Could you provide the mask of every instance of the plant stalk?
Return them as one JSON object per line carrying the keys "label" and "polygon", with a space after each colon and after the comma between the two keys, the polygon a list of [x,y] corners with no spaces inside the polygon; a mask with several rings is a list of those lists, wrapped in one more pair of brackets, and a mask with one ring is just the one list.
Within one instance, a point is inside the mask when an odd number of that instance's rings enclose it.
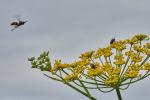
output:
{"label": "plant stalk", "polygon": [[117,86],[116,91],[118,98],[118,100],[122,100],[121,94],[119,88]]}

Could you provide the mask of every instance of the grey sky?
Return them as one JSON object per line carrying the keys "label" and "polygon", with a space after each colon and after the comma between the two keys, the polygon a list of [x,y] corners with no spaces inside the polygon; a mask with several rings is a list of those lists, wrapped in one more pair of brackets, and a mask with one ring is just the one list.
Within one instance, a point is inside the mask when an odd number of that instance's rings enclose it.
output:
{"label": "grey sky", "polygon": [[[60,83],[50,80],[46,77],[44,77],[40,71],[31,69],[27,58],[31,56],[38,56],[42,51],[46,50],[50,50],[50,56],[53,61],[57,58],[63,59],[63,61],[68,62],[74,61],[78,57],[81,52],[87,51],[91,49],[96,49],[100,47],[104,47],[108,43],[112,37],[116,37],[117,39],[121,39],[129,37],[136,33],[145,32],[149,34],[150,30],[150,0],[0,0],[0,56],[0,100],[70,100],[70,98],[73,100],[86,100],[88,99],[71,89],[72,88],[67,87]],[[138,83],[137,83],[122,94],[125,100],[149,100],[150,84],[149,78],[148,78]],[[28,23],[12,32],[11,31],[10,22],[14,20],[16,15],[20,15],[23,20],[28,20]],[[102,100],[116,100],[116,94],[113,92],[107,94],[97,93],[93,93],[97,96]]]}

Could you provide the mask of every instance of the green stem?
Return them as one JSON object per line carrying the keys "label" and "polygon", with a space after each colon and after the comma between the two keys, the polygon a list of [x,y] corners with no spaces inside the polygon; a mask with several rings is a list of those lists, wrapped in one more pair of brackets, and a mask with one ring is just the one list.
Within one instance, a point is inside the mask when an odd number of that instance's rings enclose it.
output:
{"label": "green stem", "polygon": [[[77,91],[87,97],[91,100],[96,100],[96,98],[92,97],[88,90],[87,89],[82,82],[82,81],[79,80],[79,81],[86,92],[86,93],[77,88],[71,84],[67,82],[65,82],[65,84]],[[64,73],[68,75],[68,73],[63,70],[62,70]],[[77,85],[75,82],[74,83]],[[62,78],[62,80],[63,80],[63,79]]]}
{"label": "green stem", "polygon": [[82,86],[88,95],[89,98],[92,97],[90,93],[83,83],[82,84],[82,80],[81,82],[79,78],[79,81]]}
{"label": "green stem", "polygon": [[134,81],[129,82],[122,84],[121,85],[121,86],[126,85],[130,83],[130,84],[133,83],[134,83],[143,79],[149,76],[150,76],[149,70],[144,76],[139,79],[138,79]]}
{"label": "green stem", "polygon": [[[120,75],[122,76],[125,70],[128,63],[130,59],[130,57],[128,56],[124,66],[122,71]],[[131,52],[132,46],[132,45],[131,43],[130,50]]]}
{"label": "green stem", "polygon": [[45,75],[47,77],[52,79],[58,81],[62,82],[62,80],[52,77],[46,74],[42,74]]}
{"label": "green stem", "polygon": [[89,98],[89,95],[85,93],[79,89],[75,87],[69,83],[66,83],[66,85],[67,85],[75,90],[79,92],[90,99],[91,100],[98,100],[95,98],[90,96]]}
{"label": "green stem", "polygon": [[109,58],[109,61],[112,66],[111,60],[110,56]]}
{"label": "green stem", "polygon": [[104,65],[102,59],[100,57],[99,59],[102,65]]}
{"label": "green stem", "polygon": [[121,94],[119,88],[117,86],[116,91],[118,98],[118,100],[122,100]]}
{"label": "green stem", "polygon": [[148,55],[140,65],[141,67],[149,58],[149,57]]}

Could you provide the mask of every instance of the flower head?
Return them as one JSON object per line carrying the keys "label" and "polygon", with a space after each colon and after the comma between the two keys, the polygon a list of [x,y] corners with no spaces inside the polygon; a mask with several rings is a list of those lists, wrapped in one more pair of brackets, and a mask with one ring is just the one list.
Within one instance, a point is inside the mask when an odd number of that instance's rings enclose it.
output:
{"label": "flower head", "polygon": [[120,84],[120,79],[118,75],[112,75],[108,77],[104,82],[106,86],[110,87],[114,87]]}
{"label": "flower head", "polygon": [[122,65],[125,64],[125,60],[124,59],[123,54],[118,54],[114,56],[115,62],[114,60],[114,64],[118,65]]}
{"label": "flower head", "polygon": [[59,70],[70,67],[70,64],[65,63],[61,63],[61,60],[55,60],[54,67],[53,66],[52,71],[57,72]]}
{"label": "flower head", "polygon": [[105,57],[109,57],[114,53],[111,51],[111,47],[107,47],[105,48],[101,48],[102,55]]}
{"label": "flower head", "polygon": [[89,52],[82,53],[81,56],[78,57],[84,60],[89,59],[92,57],[92,56],[94,52],[95,51],[87,51]]}
{"label": "flower head", "polygon": [[136,39],[140,41],[141,41],[148,38],[148,36],[144,34],[138,34],[134,36],[133,39],[135,38]]}
{"label": "flower head", "polygon": [[150,63],[145,63],[144,66],[144,70],[146,70],[150,71]]}
{"label": "flower head", "polygon": [[76,73],[74,74],[68,75],[63,79],[67,82],[73,81],[78,79],[78,73]]}
{"label": "flower head", "polygon": [[103,50],[101,48],[97,50],[93,56],[95,59],[100,58],[103,54]]}
{"label": "flower head", "polygon": [[138,76],[140,69],[140,65],[136,64],[132,64],[134,65],[129,66],[127,71],[124,73],[124,77],[127,78],[134,78],[138,77]]}
{"label": "flower head", "polygon": [[125,41],[119,40],[121,41],[115,41],[112,45],[111,43],[111,47],[117,49],[115,50],[121,51],[127,48],[126,47]]}
{"label": "flower head", "polygon": [[103,67],[98,63],[94,64],[96,65],[92,64],[89,66],[91,67],[87,69],[87,75],[91,77],[96,76],[98,76],[102,74],[103,72]]}
{"label": "flower head", "polygon": [[[101,90],[101,88],[106,90],[108,93],[107,89],[123,89],[126,84],[128,88],[130,86],[129,85],[134,83],[147,77],[150,75],[150,64],[149,60],[150,54],[150,43],[148,42],[149,38],[147,35],[141,34],[137,34],[130,39],[115,41],[116,40],[111,41],[110,45],[107,46],[103,48],[101,48],[95,51],[90,51],[83,53],[78,57],[81,58],[71,63],[62,63],[59,59],[54,62],[53,66],[52,68],[50,60],[48,56],[48,52],[45,52],[39,56],[36,60],[35,56],[29,59],[30,62],[31,60],[32,68],[37,68],[42,70],[43,71],[47,71],[51,73],[53,75],[49,78],[59,81],[64,82],[68,85],[72,87],[75,86],[83,88],[84,92],[88,92],[89,89],[96,89]],[[75,88],[73,88],[77,90],[79,89]],[[54,78],[52,77],[54,74]],[[71,83],[68,82],[73,82]]]}

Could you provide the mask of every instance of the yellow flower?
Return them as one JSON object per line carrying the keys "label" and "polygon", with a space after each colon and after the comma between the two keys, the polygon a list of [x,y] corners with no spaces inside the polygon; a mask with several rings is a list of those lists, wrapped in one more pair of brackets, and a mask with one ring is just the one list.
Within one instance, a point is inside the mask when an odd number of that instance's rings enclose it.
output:
{"label": "yellow flower", "polygon": [[119,75],[121,70],[121,68],[119,67],[113,67],[110,63],[106,62],[103,66],[105,72],[109,75],[113,75],[114,74]]}
{"label": "yellow flower", "polygon": [[105,47],[107,48],[102,48],[101,51],[104,57],[109,57],[114,53],[111,51],[111,47]]}
{"label": "yellow flower", "polygon": [[90,60],[81,60],[77,61],[73,62],[75,63],[70,64],[72,69],[74,73],[78,72],[79,73],[83,71],[83,70],[87,68],[87,64],[88,66],[90,62],[88,61]]}
{"label": "yellow flower", "polygon": [[138,43],[138,39],[136,38],[133,38],[124,40],[125,42],[125,43],[133,45],[133,44],[137,44]]}
{"label": "yellow flower", "polygon": [[140,41],[144,40],[144,39],[148,38],[148,36],[144,34],[138,34],[133,37],[134,38],[135,38]]}
{"label": "yellow flower", "polygon": [[103,67],[105,71],[105,72],[110,73],[112,72],[114,68],[109,62],[105,62],[105,65],[104,63]]}
{"label": "yellow flower", "polygon": [[107,78],[104,82],[106,86],[115,87],[115,86],[120,84],[120,79],[118,75],[111,75],[111,76]]}
{"label": "yellow flower", "polygon": [[115,67],[112,73],[112,74],[117,75],[119,75],[121,71],[121,67],[116,67],[116,69]]}
{"label": "yellow flower", "polygon": [[[98,63],[94,65],[89,66],[91,67],[89,69],[88,67],[87,74],[87,75],[92,77],[93,76],[97,76],[102,74],[103,72],[104,71],[102,65],[101,67]],[[94,66],[94,67],[93,68],[93,66]]]}
{"label": "yellow flower", "polygon": [[111,47],[105,47],[107,48],[102,48],[98,49],[94,55],[92,56],[96,59],[97,58],[99,58],[103,55],[105,57],[109,57],[114,53],[111,51]]}
{"label": "yellow flower", "polygon": [[[29,61],[31,61],[32,68],[37,68],[43,70],[41,71],[46,71],[51,72],[52,76],[49,77],[55,80],[56,80],[61,78],[63,83],[64,82],[79,81],[78,83],[83,82],[83,84],[87,85],[85,88],[89,88],[88,87],[88,83],[90,88],[90,84],[96,85],[92,79],[92,77],[97,79],[95,80],[99,81],[99,85],[103,82],[102,86],[115,89],[117,88],[121,89],[123,85],[126,85],[131,83],[125,82],[126,80],[127,79],[133,79],[132,83],[138,81],[138,79],[143,79],[144,74],[146,75],[147,74],[148,76],[150,69],[150,63],[148,58],[150,57],[150,45],[149,41],[148,43],[142,40],[146,40],[150,39],[147,35],[141,34],[137,34],[139,35],[136,35],[130,39],[115,41],[108,46],[99,49],[95,52],[96,51],[90,51],[82,53],[79,57],[79,60],[77,60],[70,64],[66,63],[62,63],[61,60],[55,60],[53,67],[49,69],[49,67],[51,64],[50,60],[47,53],[41,54],[40,57],[36,58],[29,59]],[[123,83],[121,86],[121,81],[126,83],[125,84]],[[139,71],[144,71],[144,73],[139,73],[141,72]],[[75,82],[74,86],[77,85]],[[58,72],[56,71],[60,71],[60,73]],[[82,78],[81,82],[80,78]],[[147,56],[149,57],[144,57]],[[91,78],[86,78],[89,77]]]}
{"label": "yellow flower", "polygon": [[130,57],[132,62],[141,62],[143,57],[139,55],[133,51],[128,51],[124,53],[126,54],[126,55]]}
{"label": "yellow flower", "polygon": [[134,44],[133,49],[138,52],[143,52],[144,49],[139,45],[135,45]]}
{"label": "yellow flower", "polygon": [[124,59],[123,54],[116,54],[114,57],[115,60],[123,59],[123,57]]}
{"label": "yellow flower", "polygon": [[129,70],[124,74],[125,78],[133,78],[137,77],[137,76],[139,72],[138,70]]}
{"label": "yellow flower", "polygon": [[150,71],[150,63],[145,63],[144,66],[144,70],[146,70]]}
{"label": "yellow flower", "polygon": [[150,57],[150,49],[146,49],[146,47],[143,52],[148,56]]}
{"label": "yellow flower", "polygon": [[70,65],[74,68],[75,67],[80,67],[87,66],[90,62],[88,59],[86,60],[80,60],[76,61]]}
{"label": "yellow flower", "polygon": [[111,47],[117,49],[115,50],[121,51],[127,48],[126,47],[125,41],[120,41],[122,40],[118,41],[115,41],[112,45],[111,43]]}
{"label": "yellow flower", "polygon": [[122,59],[118,60],[113,63],[117,65],[121,65],[125,64],[125,61]]}
{"label": "yellow flower", "polygon": [[119,65],[125,64],[125,60],[124,59],[123,54],[118,54],[114,56],[114,59],[117,61],[114,61],[114,64]]}
{"label": "yellow flower", "polygon": [[84,60],[89,59],[92,57],[92,56],[94,52],[95,51],[90,51],[88,52],[82,53],[81,56],[78,57]]}
{"label": "yellow flower", "polygon": [[65,63],[63,64],[62,65],[61,60],[55,60],[54,67],[53,66],[52,71],[56,71],[55,72],[61,69],[67,68],[70,67],[70,64]]}
{"label": "yellow flower", "polygon": [[131,55],[133,56],[129,56],[131,57],[131,61],[136,62],[141,62],[143,57],[139,55],[140,56],[136,55]]}
{"label": "yellow flower", "polygon": [[124,73],[124,77],[127,78],[134,78],[138,77],[139,72],[140,68],[141,67],[137,64],[134,64],[128,67],[130,68]]}
{"label": "yellow flower", "polygon": [[93,56],[95,59],[98,58],[100,58],[103,54],[103,52],[101,48],[100,49],[99,48]]}
{"label": "yellow flower", "polygon": [[135,55],[134,51],[130,50],[131,51],[126,51],[125,54],[126,55],[130,57],[130,56]]}
{"label": "yellow flower", "polygon": [[68,75],[63,79],[67,82],[73,81],[78,79],[78,73],[76,73],[74,74]]}
{"label": "yellow flower", "polygon": [[146,45],[144,45],[145,48],[150,49],[150,43],[146,43]]}

